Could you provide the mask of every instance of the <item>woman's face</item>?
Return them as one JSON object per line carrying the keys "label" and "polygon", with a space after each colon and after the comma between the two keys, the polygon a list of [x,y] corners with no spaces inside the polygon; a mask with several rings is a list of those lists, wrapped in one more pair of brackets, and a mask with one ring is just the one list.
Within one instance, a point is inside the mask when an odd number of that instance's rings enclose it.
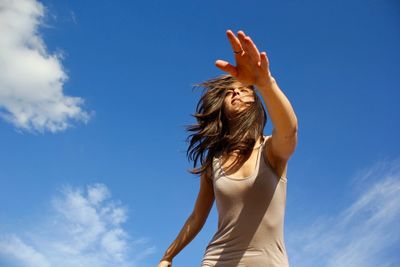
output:
{"label": "woman's face", "polygon": [[251,105],[255,100],[254,99],[254,92],[251,88],[246,87],[239,83],[235,83],[231,88],[227,89],[227,92],[224,101],[224,110],[227,117],[230,118],[236,113],[241,111],[245,109]]}

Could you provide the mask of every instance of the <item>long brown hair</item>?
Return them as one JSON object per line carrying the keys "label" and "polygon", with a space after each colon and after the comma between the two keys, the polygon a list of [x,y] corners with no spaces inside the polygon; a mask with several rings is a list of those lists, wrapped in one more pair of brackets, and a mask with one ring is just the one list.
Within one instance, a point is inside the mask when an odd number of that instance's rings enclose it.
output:
{"label": "long brown hair", "polygon": [[[239,126],[236,131],[230,132],[224,110],[224,100],[228,89],[233,87],[238,81],[236,78],[228,74],[229,75],[222,75],[204,82],[195,85],[194,88],[204,88],[203,93],[197,105],[195,114],[191,114],[196,118],[197,123],[185,127],[188,132],[195,132],[188,136],[186,141],[189,145],[186,153],[189,160],[193,162],[193,169],[187,170],[193,174],[199,174],[210,171],[212,166],[214,156],[224,153],[228,154],[233,151],[238,151],[238,157],[233,166],[243,161],[243,157],[249,156],[258,138],[263,135],[263,130],[267,122],[267,116],[261,101],[252,85],[246,86],[254,92],[254,102],[248,107],[241,112],[238,112],[234,119]],[[197,168],[195,167],[200,160],[201,167]]]}

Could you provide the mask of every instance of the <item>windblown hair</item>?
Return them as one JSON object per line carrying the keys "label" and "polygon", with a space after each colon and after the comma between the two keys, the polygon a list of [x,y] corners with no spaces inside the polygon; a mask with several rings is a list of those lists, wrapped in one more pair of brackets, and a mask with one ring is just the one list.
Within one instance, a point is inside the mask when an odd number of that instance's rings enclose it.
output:
{"label": "windblown hair", "polygon": [[[186,126],[186,130],[193,133],[188,136],[186,141],[189,145],[186,153],[189,160],[193,162],[193,169],[187,170],[193,174],[202,174],[204,171],[210,173],[214,156],[219,156],[224,153],[237,152],[238,156],[232,165],[234,166],[249,157],[258,138],[263,135],[263,130],[267,122],[267,116],[261,101],[255,91],[254,86],[247,86],[253,91],[254,97],[254,102],[242,111],[237,113],[233,118],[239,127],[234,132],[230,130],[226,115],[224,113],[224,100],[228,89],[233,88],[238,81],[236,78],[230,75],[222,75],[199,84],[195,84],[194,88],[201,88],[205,89],[197,105],[195,114],[191,115],[197,119],[197,123]],[[199,161],[201,166],[196,168]]]}

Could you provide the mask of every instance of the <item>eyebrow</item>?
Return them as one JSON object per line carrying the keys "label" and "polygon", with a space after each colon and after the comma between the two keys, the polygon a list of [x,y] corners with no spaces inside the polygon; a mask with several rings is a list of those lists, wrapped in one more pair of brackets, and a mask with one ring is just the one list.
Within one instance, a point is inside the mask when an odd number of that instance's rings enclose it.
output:
{"label": "eyebrow", "polygon": [[[249,88],[245,87],[238,87],[238,89],[243,90],[244,90],[249,93],[252,92],[253,92],[253,90]],[[225,91],[228,93],[232,92],[234,89],[235,88],[229,88]]]}
{"label": "eyebrow", "polygon": [[[253,90],[247,87],[237,87],[238,90],[239,89],[244,89],[250,91],[251,91]],[[237,89],[235,88],[229,88],[227,89],[228,91],[231,90]]]}

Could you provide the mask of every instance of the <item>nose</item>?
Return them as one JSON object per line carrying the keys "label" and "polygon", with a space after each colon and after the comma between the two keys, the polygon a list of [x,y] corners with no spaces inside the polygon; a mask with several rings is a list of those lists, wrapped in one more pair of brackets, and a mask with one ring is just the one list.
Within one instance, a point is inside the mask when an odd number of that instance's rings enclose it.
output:
{"label": "nose", "polygon": [[234,91],[234,95],[239,94],[240,93],[240,89],[238,88],[234,88],[233,93]]}

